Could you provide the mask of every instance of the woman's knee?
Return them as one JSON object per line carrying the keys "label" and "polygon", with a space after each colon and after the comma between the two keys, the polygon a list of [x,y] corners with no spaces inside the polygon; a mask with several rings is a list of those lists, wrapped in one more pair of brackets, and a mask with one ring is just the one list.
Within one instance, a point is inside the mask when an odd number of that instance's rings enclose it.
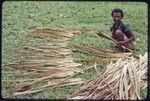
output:
{"label": "woman's knee", "polygon": [[118,42],[119,41],[123,41],[124,39],[124,35],[122,31],[120,30],[116,30],[115,34],[116,34]]}
{"label": "woman's knee", "polygon": [[123,32],[120,30],[116,30],[115,34],[116,32],[116,35],[123,35]]}

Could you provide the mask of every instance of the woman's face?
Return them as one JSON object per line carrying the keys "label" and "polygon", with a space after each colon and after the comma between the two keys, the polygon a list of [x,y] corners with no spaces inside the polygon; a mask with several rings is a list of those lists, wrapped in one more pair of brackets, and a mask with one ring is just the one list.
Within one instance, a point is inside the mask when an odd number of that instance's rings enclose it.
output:
{"label": "woman's face", "polygon": [[119,11],[118,13],[114,12],[112,17],[113,17],[114,24],[115,22],[116,24],[121,22],[122,16],[121,18],[121,13]]}

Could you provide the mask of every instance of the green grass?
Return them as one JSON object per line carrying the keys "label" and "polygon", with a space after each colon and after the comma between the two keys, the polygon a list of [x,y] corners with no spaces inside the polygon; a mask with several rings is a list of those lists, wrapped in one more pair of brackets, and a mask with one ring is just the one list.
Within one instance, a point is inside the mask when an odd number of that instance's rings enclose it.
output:
{"label": "green grass", "polygon": [[[2,64],[6,64],[22,60],[26,60],[27,58],[23,56],[18,56],[16,51],[20,49],[25,46],[35,44],[38,42],[43,42],[43,40],[31,37],[26,37],[27,33],[28,33],[36,28],[45,28],[51,26],[51,25],[56,26],[60,26],[66,28],[78,28],[83,27],[94,28],[98,28],[102,31],[111,35],[109,31],[110,26],[112,25],[111,10],[115,8],[122,8],[125,13],[124,22],[130,25],[131,29],[132,29],[137,40],[136,49],[134,52],[135,55],[141,54],[143,55],[147,50],[147,22],[147,3],[133,2],[79,2],[58,2],[54,1],[48,2],[41,2],[39,1],[35,2],[29,1],[31,2],[23,1],[24,2],[18,1],[7,1],[3,3],[2,20]],[[77,87],[76,86],[68,87],[58,88],[43,92],[36,95],[26,96],[21,96],[17,98],[33,98],[37,99],[40,98],[55,99],[64,98],[66,94],[68,96],[72,94]],[[87,32],[86,34],[78,36],[73,37],[71,40],[76,43],[88,44],[105,48],[110,48],[110,43],[108,40],[102,39]],[[8,76],[7,72],[11,71],[9,67],[3,66],[2,69],[2,94],[3,98],[8,98],[11,96],[5,86],[12,83],[12,77]],[[92,71],[87,71],[82,77],[85,79],[90,79],[95,76],[94,70]],[[75,57],[83,57],[86,55],[81,53],[79,54],[75,54]],[[143,98],[146,96],[146,89],[142,94]],[[6,79],[8,82],[3,83]],[[99,66],[100,70],[103,68]],[[60,17],[61,14],[64,17]]]}

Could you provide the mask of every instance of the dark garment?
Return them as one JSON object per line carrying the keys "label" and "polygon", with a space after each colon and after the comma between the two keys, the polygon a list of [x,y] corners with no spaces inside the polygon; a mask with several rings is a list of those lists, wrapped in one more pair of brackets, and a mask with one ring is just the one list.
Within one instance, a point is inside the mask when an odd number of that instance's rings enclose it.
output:
{"label": "dark garment", "polygon": [[110,30],[112,33],[113,35],[115,33],[117,29],[121,30],[129,39],[131,36],[131,34],[129,33],[125,33],[128,31],[132,32],[127,25],[126,25],[121,22],[119,26],[118,26],[114,24],[113,25],[110,29]]}

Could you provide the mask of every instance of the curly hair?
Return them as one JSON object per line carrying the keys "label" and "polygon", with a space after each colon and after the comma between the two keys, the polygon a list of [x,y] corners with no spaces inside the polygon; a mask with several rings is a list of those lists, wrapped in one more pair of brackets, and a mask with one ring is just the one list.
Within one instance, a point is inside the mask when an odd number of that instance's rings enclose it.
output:
{"label": "curly hair", "polygon": [[121,13],[121,17],[123,18],[124,14],[122,10],[118,8],[114,9],[113,8],[111,15],[112,17],[114,12],[117,13]]}

